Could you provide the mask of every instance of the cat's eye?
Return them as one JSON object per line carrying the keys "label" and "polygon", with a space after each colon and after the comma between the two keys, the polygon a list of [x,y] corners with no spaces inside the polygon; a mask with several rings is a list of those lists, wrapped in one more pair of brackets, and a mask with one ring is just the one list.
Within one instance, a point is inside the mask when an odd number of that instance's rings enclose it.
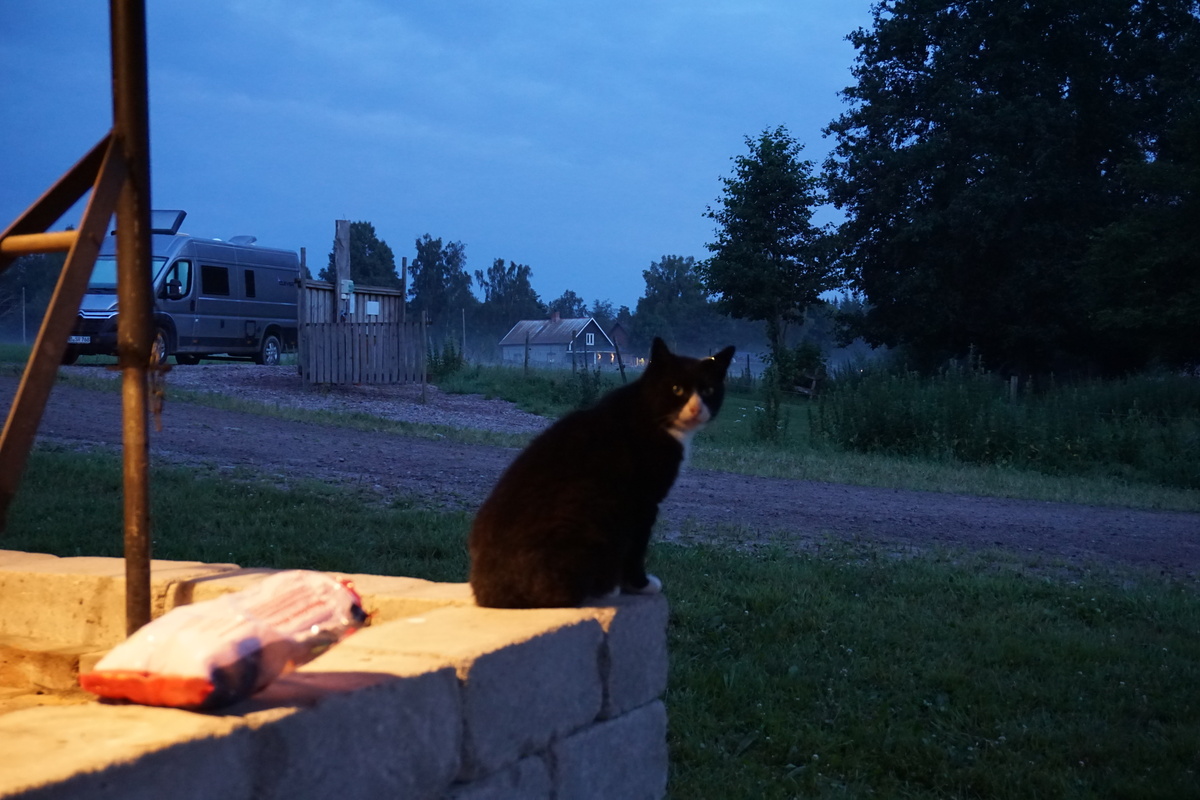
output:
{"label": "cat's eye", "polygon": [[683,387],[679,385],[675,385],[672,387],[672,391],[676,397],[681,397],[684,395],[685,391]]}

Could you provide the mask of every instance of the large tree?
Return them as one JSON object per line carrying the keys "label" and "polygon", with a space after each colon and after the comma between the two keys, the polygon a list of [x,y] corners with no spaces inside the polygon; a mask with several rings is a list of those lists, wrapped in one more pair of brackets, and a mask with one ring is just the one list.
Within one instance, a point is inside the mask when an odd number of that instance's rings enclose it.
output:
{"label": "large tree", "polygon": [[486,272],[475,271],[475,282],[482,288],[484,295],[483,303],[478,310],[481,332],[497,337],[508,331],[518,321],[524,319],[538,319],[545,315],[546,309],[531,284],[532,271],[529,266],[510,261],[506,267],[504,258],[496,258]]}
{"label": "large tree", "polygon": [[708,292],[716,296],[718,309],[735,317],[764,321],[772,353],[779,354],[785,345],[788,326],[802,320],[806,309],[820,300],[821,293],[834,286],[826,255],[827,237],[812,221],[814,210],[822,202],[811,162],[800,157],[804,146],[793,138],[784,126],[764,131],[756,138],[747,137],[748,154],[735,157],[733,175],[723,178],[724,194],[718,207],[708,209],[706,215],[717,223],[715,242],[706,245],[713,255],[699,267]]}
{"label": "large tree", "polygon": [[[990,366],[1024,372],[1112,364],[1096,335],[1095,300],[1083,262],[1098,232],[1113,229],[1138,202],[1121,176],[1133,165],[1155,161],[1165,124],[1179,104],[1163,92],[1162,72],[1179,71],[1179,44],[1195,34],[1196,0],[1095,0],[893,0],[874,7],[872,29],[859,29],[848,38],[859,51],[853,72],[856,83],[842,92],[852,108],[828,127],[838,144],[825,168],[831,200],[848,214],[841,232],[848,278],[870,301],[862,332],[875,344],[906,345],[917,363],[929,364],[976,349]],[[1178,81],[1169,93],[1195,93],[1194,60],[1187,81]]]}
{"label": "large tree", "polygon": [[659,261],[655,261],[642,273],[645,283],[645,292],[636,305],[634,342],[648,351],[650,344],[655,337],[660,337],[676,350],[698,354],[720,341],[728,332],[728,321],[715,307],[708,294],[694,258],[675,255],[664,255]]}
{"label": "large tree", "polygon": [[562,319],[574,318],[584,318],[588,316],[588,311],[586,301],[573,291],[568,289],[558,298],[548,303],[548,312],[558,312]]}
{"label": "large tree", "polygon": [[[385,241],[378,238],[373,223],[366,221],[353,221],[349,227],[349,262],[351,279],[358,285],[394,288],[401,288],[402,282],[396,271],[394,253]],[[319,274],[319,279],[332,282],[336,277],[335,253],[336,241],[329,255],[328,264]]]}
{"label": "large tree", "polygon": [[434,239],[428,233],[415,241],[416,255],[410,266],[411,279],[409,287],[409,295],[413,312],[427,314],[437,338],[450,336],[460,329],[460,313],[472,311],[479,302],[470,291],[471,277],[466,270],[465,246],[460,242],[443,243],[441,238]]}

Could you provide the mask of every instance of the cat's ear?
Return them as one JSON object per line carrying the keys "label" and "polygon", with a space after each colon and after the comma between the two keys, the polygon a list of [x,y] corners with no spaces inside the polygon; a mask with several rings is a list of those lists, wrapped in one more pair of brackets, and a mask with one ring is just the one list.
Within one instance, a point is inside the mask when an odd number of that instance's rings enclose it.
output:
{"label": "cat's ear", "polygon": [[723,373],[727,370],[732,360],[735,351],[735,347],[731,345],[722,350],[710,358],[717,363]]}
{"label": "cat's ear", "polygon": [[661,361],[671,354],[665,342],[660,337],[655,337],[652,344],[651,351],[651,363],[657,360]]}

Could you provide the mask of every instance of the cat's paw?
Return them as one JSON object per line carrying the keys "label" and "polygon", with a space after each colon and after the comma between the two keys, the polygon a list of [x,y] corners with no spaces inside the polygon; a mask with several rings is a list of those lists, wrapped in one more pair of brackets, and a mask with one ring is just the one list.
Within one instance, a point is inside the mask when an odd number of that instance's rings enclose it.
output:
{"label": "cat's paw", "polygon": [[632,594],[640,594],[647,595],[658,594],[662,592],[662,583],[659,578],[651,574],[647,574],[647,583],[643,586],[639,588],[625,587],[626,592]]}

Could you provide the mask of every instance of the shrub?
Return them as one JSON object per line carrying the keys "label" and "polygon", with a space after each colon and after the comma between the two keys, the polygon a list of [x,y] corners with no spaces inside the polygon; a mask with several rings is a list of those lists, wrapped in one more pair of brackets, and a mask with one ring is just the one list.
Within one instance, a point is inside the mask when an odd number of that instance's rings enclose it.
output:
{"label": "shrub", "polygon": [[933,378],[904,370],[866,370],[835,376],[811,417],[812,439],[849,450],[980,464],[1011,465],[1054,474],[1101,474],[1183,488],[1200,488],[1200,382],[1179,376],[1145,376],[1121,381],[1060,386],[1051,383],[1043,390],[1012,393],[1011,383],[974,365],[951,365]]}

